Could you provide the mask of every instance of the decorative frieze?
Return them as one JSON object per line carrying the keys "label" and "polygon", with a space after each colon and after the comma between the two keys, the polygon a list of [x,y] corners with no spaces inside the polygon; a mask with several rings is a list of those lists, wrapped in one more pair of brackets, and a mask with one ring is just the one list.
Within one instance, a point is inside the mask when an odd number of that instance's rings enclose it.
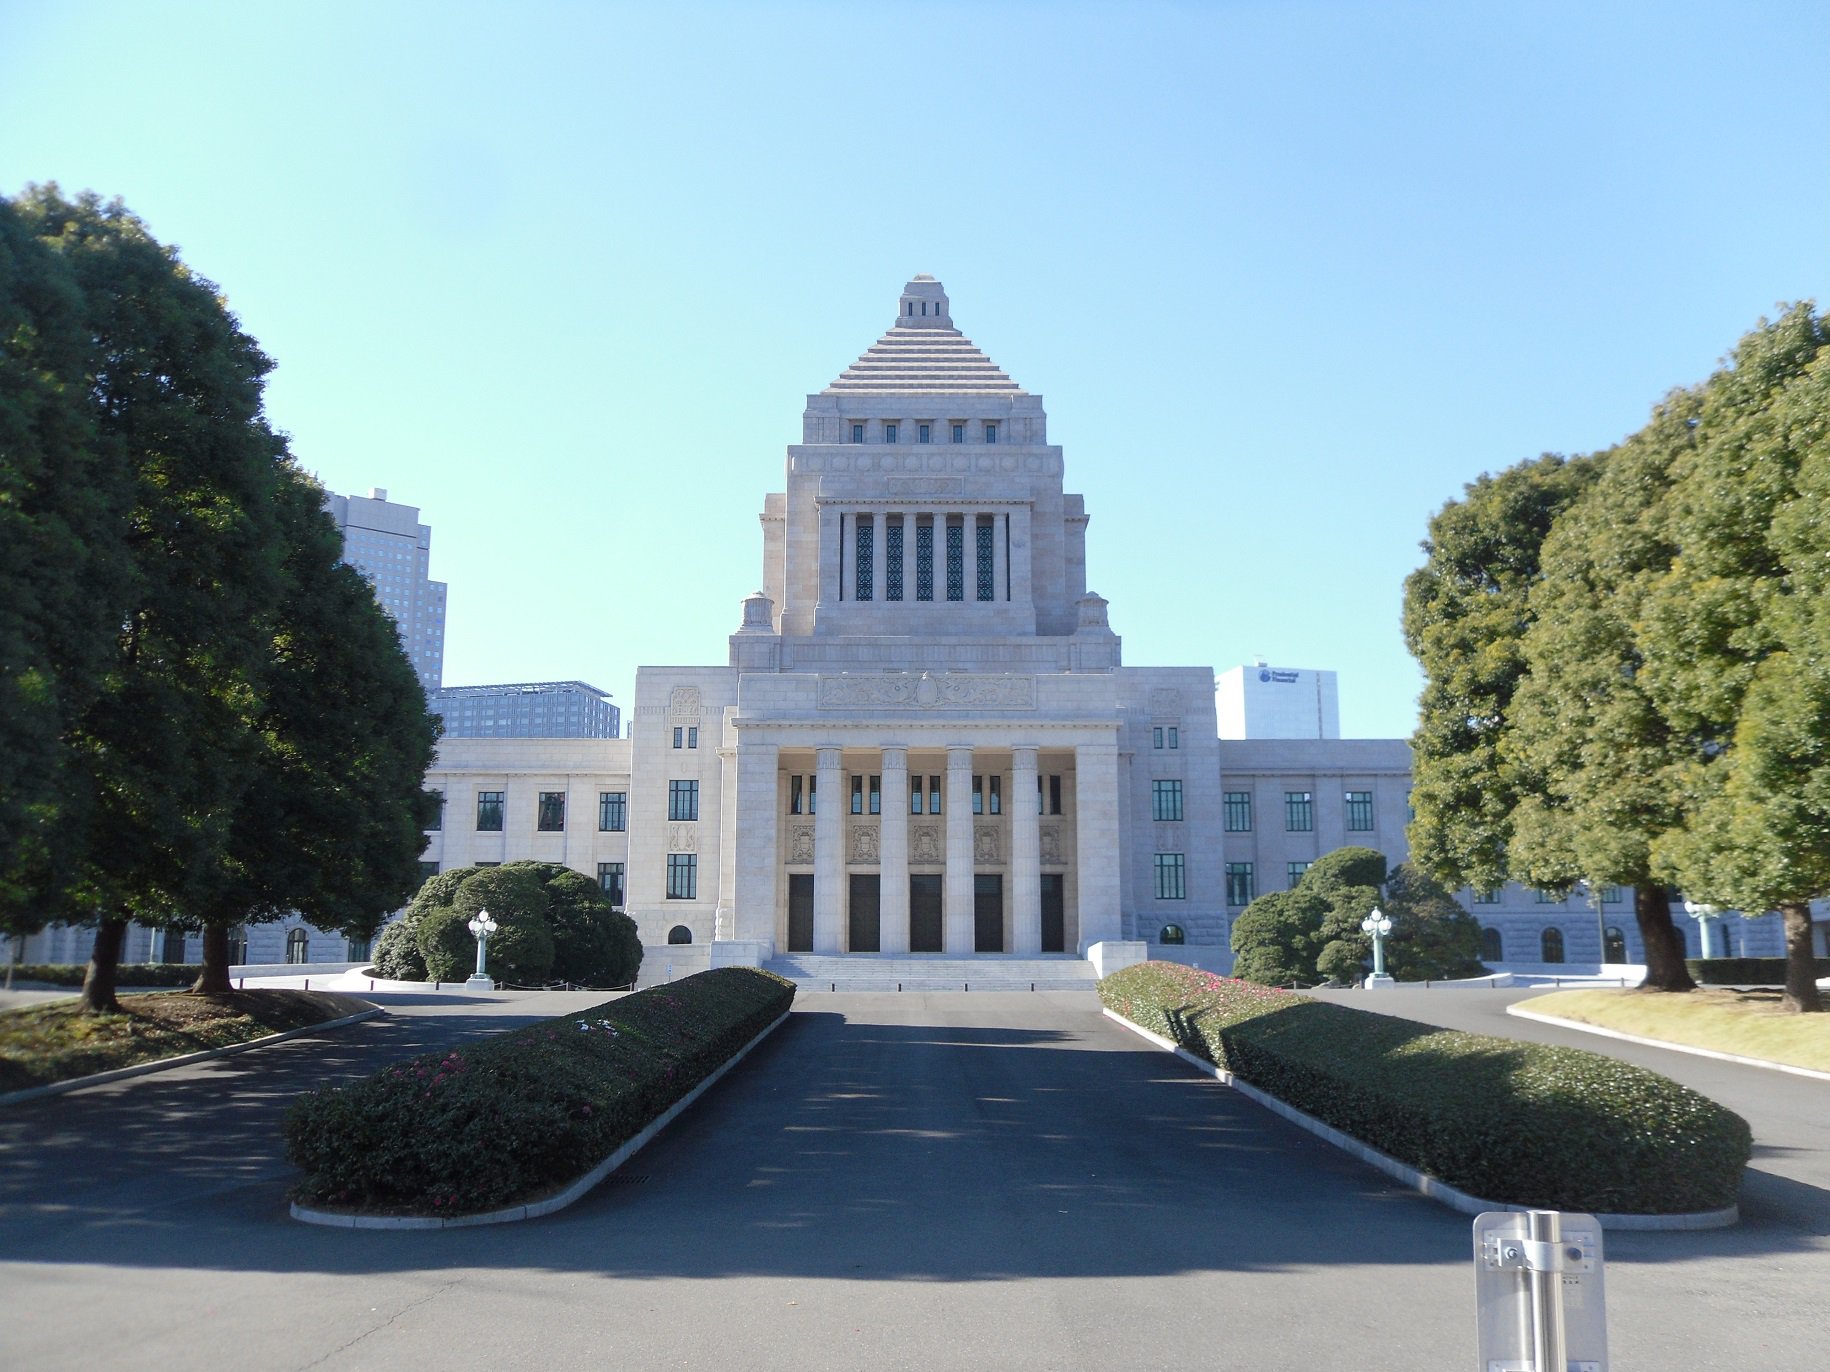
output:
{"label": "decorative frieze", "polygon": [[938,676],[924,672],[918,677],[906,673],[880,676],[843,675],[820,678],[818,701],[820,708],[897,707],[922,709],[1036,709],[1036,681],[1033,676],[949,674]]}
{"label": "decorative frieze", "polygon": [[910,862],[932,864],[942,861],[941,832],[936,826],[923,825],[912,828],[910,834]]}
{"label": "decorative frieze", "polygon": [[854,863],[871,864],[879,861],[879,828],[875,825],[860,825],[852,827],[850,861]]}
{"label": "decorative frieze", "polygon": [[973,850],[974,862],[978,864],[1001,864],[999,833],[998,827],[991,825],[981,824],[974,827],[974,841]]}
{"label": "decorative frieze", "polygon": [[789,830],[788,862],[799,864],[807,864],[812,862],[814,857],[814,827],[810,825],[792,825]]}

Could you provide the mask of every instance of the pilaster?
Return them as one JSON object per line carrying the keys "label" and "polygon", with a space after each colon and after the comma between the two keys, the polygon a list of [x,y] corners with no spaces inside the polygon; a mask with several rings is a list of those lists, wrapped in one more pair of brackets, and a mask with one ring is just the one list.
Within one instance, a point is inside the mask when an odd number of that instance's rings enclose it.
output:
{"label": "pilaster", "polygon": [[943,907],[944,929],[943,950],[950,956],[970,955],[974,952],[975,938],[973,846],[973,819],[971,807],[972,747],[964,745],[948,745],[944,800],[946,841]]}
{"label": "pilaster", "polygon": [[906,747],[885,747],[881,759],[882,789],[879,845],[880,861],[881,950],[887,954],[906,954],[909,949],[909,882],[908,878],[909,778]]}
{"label": "pilaster", "polygon": [[1014,745],[1010,791],[1013,952],[1019,955],[1034,956],[1041,952],[1040,855],[1040,830],[1037,797],[1038,758],[1036,746]]}
{"label": "pilaster", "polygon": [[816,810],[815,819],[813,952],[820,954],[840,953],[844,902],[842,887],[844,876],[844,819],[847,798],[843,793],[842,751],[838,746],[820,746],[816,751]]}

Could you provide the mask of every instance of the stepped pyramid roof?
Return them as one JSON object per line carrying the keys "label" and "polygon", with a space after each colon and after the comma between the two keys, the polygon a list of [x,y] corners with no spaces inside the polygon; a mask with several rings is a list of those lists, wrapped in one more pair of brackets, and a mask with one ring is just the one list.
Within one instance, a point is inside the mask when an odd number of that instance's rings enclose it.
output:
{"label": "stepped pyramid roof", "polygon": [[824,390],[822,394],[985,394],[1022,395],[1027,393],[952,324],[943,286],[931,276],[924,274],[911,279],[901,296],[896,324]]}

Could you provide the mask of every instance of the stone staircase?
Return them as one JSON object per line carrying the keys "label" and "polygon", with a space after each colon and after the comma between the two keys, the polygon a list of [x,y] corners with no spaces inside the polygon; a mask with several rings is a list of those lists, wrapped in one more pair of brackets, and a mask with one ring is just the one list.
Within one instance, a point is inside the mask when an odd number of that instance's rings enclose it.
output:
{"label": "stone staircase", "polygon": [[876,992],[979,991],[1091,991],[1098,981],[1092,964],[1079,956],[1063,954],[1030,957],[990,954],[964,958],[939,955],[820,955],[803,953],[779,956],[764,964],[767,969],[795,982],[802,991]]}

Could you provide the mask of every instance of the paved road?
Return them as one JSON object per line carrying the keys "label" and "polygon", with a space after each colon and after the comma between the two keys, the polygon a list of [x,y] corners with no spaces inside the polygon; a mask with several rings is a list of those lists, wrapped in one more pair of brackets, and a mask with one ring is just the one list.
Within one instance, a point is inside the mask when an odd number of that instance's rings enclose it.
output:
{"label": "paved road", "polygon": [[[1404,1191],[1103,1020],[1090,995],[804,995],[789,1023],[610,1183],[568,1212],[530,1224],[435,1233],[352,1233],[299,1226],[285,1218],[271,1120],[309,1069],[309,1053],[295,1044],[227,1061],[205,1080],[155,1077],[0,1113],[0,1366],[405,1369],[413,1368],[1014,1369],[1240,1368],[1258,1372],[1462,1368],[1472,1359],[1469,1221]],[[1609,1300],[1618,1367],[1821,1369],[1821,1291],[1830,1241],[1762,1217],[1732,1232],[1610,1235]],[[388,1021],[393,1046],[486,1027],[486,1015],[455,1005],[442,1025]],[[360,1028],[341,1037],[326,1072],[345,1071],[371,1050]]]}

